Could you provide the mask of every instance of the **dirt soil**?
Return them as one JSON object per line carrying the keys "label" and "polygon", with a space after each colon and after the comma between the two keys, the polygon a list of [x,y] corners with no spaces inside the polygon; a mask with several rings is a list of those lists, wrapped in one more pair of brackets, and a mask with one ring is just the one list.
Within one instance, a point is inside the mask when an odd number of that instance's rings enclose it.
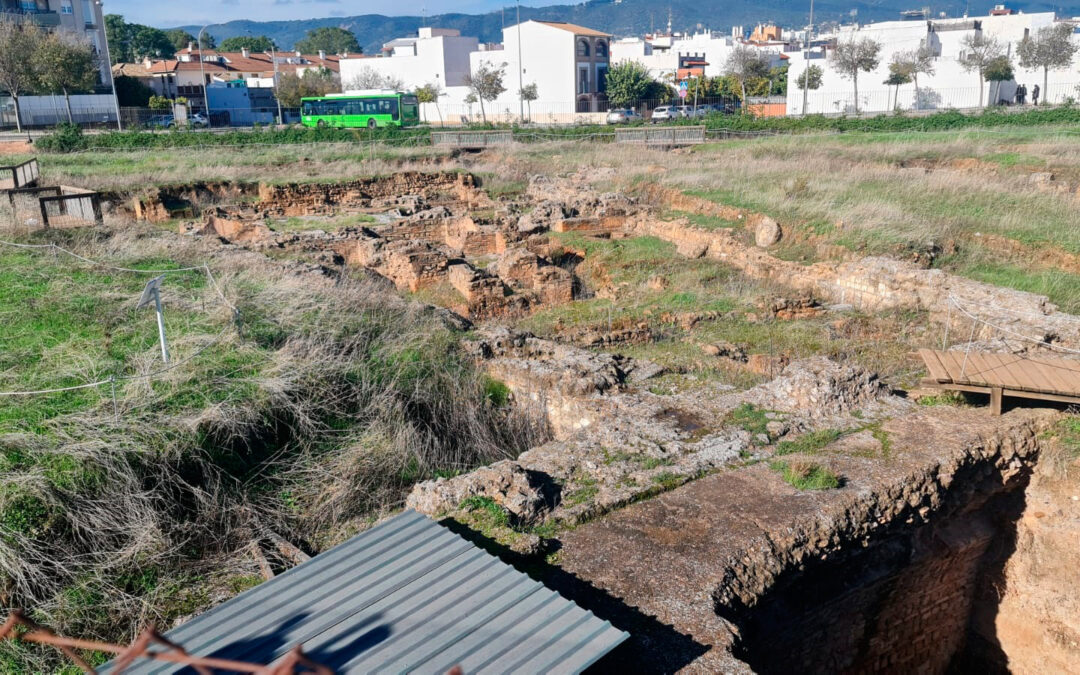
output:
{"label": "dirt soil", "polygon": [[729,652],[735,640],[734,628],[717,614],[718,598],[734,593],[746,595],[744,602],[768,587],[784,567],[837,551],[844,541],[856,541],[897,523],[929,519],[963,466],[988,458],[1001,467],[1035,460],[1037,435],[1057,414],[1049,411],[1017,410],[994,420],[983,410],[926,409],[882,425],[892,442],[889,460],[826,452],[819,459],[846,479],[841,489],[803,492],[789,485],[764,463],[708,476],[645,502],[637,503],[564,534],[557,559],[561,570],[606,594],[614,615],[637,621],[628,645],[619,653],[620,665],[632,671],[751,672]]}

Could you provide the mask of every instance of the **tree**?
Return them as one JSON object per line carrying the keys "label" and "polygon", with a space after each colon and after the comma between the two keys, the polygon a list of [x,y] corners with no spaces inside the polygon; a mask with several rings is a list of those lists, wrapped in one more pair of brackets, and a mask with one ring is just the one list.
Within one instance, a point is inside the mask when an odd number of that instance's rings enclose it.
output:
{"label": "tree", "polygon": [[331,54],[352,53],[361,53],[361,49],[355,35],[350,31],[337,27],[320,27],[308,31],[305,38],[295,43],[295,49],[303,53],[312,54],[324,51]]}
{"label": "tree", "polygon": [[220,51],[227,52],[239,52],[245,49],[255,53],[267,52],[276,49],[276,45],[272,39],[266,36],[261,35],[259,36],[240,36],[227,38],[222,41],[218,47]]}
{"label": "tree", "polygon": [[504,62],[497,67],[485,62],[480,65],[475,72],[466,74],[464,84],[480,103],[483,121],[487,122],[486,118],[485,101],[493,101],[506,91],[503,81],[505,76],[505,68],[507,64]]}
{"label": "tree", "polygon": [[3,19],[0,23],[0,89],[6,90],[13,100],[17,130],[21,131],[21,122],[19,102],[20,96],[34,88],[38,83],[38,73],[36,60],[32,56],[39,44],[45,40],[45,33],[34,23],[17,24]]}
{"label": "tree", "polygon": [[1002,55],[987,64],[983,76],[986,81],[995,82],[994,105],[1000,103],[1000,82],[1013,80],[1014,74],[1012,64],[1008,56]]}
{"label": "tree", "polygon": [[935,71],[934,62],[934,55],[931,49],[925,45],[921,46],[914,50],[897,53],[889,65],[890,73],[894,72],[914,83],[916,92],[915,101],[916,110],[921,107],[921,97],[918,79],[919,74],[933,75]]}
{"label": "tree", "polygon": [[106,34],[110,45],[112,64],[139,61],[147,57],[172,57],[177,50],[167,34],[162,30],[139,24],[127,24],[121,15],[110,14],[105,17]]}
{"label": "tree", "polygon": [[113,80],[119,105],[123,107],[147,107],[149,99],[153,94],[152,90],[137,78],[125,75],[114,75]]}
{"label": "tree", "polygon": [[769,72],[769,57],[759,49],[739,44],[731,53],[725,63],[725,73],[736,79],[740,87],[741,99],[745,101],[747,93],[747,83],[750,79],[767,77]]}
{"label": "tree", "polygon": [[823,69],[817,65],[811,64],[801,73],[796,77],[796,85],[803,92],[802,97],[802,113],[804,116],[807,112],[808,90],[816,90],[820,88],[823,81]]}
{"label": "tree", "polygon": [[531,102],[532,102],[538,99],[538,87],[536,83],[530,83],[522,87],[519,92],[520,99],[528,105],[528,117],[531,122]]}
{"label": "tree", "polygon": [[[175,28],[165,31],[165,34],[170,41],[175,51],[179,51],[187,48],[191,44],[195,43],[197,39],[194,35],[180,28]],[[206,43],[209,36],[204,33],[203,42]],[[204,47],[209,48],[209,43]]]}
{"label": "tree", "polygon": [[962,43],[965,50],[960,60],[961,67],[967,72],[977,72],[979,84],[979,106],[981,107],[985,104],[984,95],[984,76],[987,66],[1004,53],[1001,45],[995,38],[984,35],[981,31],[964,37]]}
{"label": "tree", "polygon": [[370,66],[366,66],[359,71],[356,75],[344,84],[345,90],[390,89],[396,91],[400,91],[406,89],[403,80],[399,77],[380,73]]}
{"label": "tree", "polygon": [[1066,69],[1070,66],[1078,48],[1071,38],[1074,28],[1071,23],[1057,23],[1037,30],[1033,36],[1030,34],[1018,43],[1017,53],[1020,67],[1027,69],[1042,69],[1044,77],[1043,88],[1043,102],[1047,99],[1048,74],[1050,70]]}
{"label": "tree", "polygon": [[646,67],[638,61],[626,61],[610,67],[606,75],[606,90],[609,101],[617,107],[629,107],[646,98],[650,88],[654,81]]}
{"label": "tree", "polygon": [[894,87],[893,96],[893,108],[898,108],[898,94],[899,86],[912,82],[911,77],[904,68],[900,66],[894,61],[889,64],[889,75],[883,82],[883,84]]}
{"label": "tree", "polygon": [[47,34],[46,38],[39,42],[31,57],[36,63],[38,74],[37,79],[40,89],[49,93],[62,93],[65,100],[68,122],[73,124],[70,96],[72,92],[83,92],[92,90],[97,81],[98,65],[92,45],[76,34],[66,31],[55,31]]}
{"label": "tree", "polygon": [[855,113],[859,113],[858,88],[858,73],[863,72],[870,72],[877,68],[879,63],[880,43],[869,38],[853,39],[837,43],[831,57],[834,66],[843,77],[853,81]]}
{"label": "tree", "polygon": [[435,105],[440,121],[440,125],[444,124],[438,101],[445,93],[439,84],[435,82],[430,82],[418,88],[415,93],[420,104],[431,103]]}
{"label": "tree", "polygon": [[150,95],[146,106],[153,110],[167,110],[174,104],[166,96]]}
{"label": "tree", "polygon": [[282,106],[292,108],[300,107],[302,98],[324,96],[339,90],[339,83],[336,74],[325,68],[312,68],[304,71],[302,77],[294,73],[285,73],[279,77],[275,91],[275,95]]}

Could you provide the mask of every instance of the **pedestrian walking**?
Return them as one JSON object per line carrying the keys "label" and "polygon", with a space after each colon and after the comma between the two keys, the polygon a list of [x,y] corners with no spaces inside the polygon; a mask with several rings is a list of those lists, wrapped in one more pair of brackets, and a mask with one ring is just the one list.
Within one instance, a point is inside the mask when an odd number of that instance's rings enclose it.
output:
{"label": "pedestrian walking", "polygon": [[1032,94],[1032,99],[1033,105],[1038,106],[1039,97],[1040,93],[1040,88],[1038,84],[1033,87]]}

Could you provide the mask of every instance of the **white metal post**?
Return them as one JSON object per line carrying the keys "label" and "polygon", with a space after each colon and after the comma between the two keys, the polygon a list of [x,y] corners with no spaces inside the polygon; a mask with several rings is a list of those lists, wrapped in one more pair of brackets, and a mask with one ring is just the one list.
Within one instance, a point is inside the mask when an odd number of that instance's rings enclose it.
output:
{"label": "white metal post", "polygon": [[209,25],[201,27],[197,38],[199,51],[201,85],[203,90],[204,106],[207,118],[207,128],[212,128],[212,120],[209,108],[205,74],[204,69],[204,63],[202,42],[203,34],[206,29]]}
{"label": "white metal post", "polygon": [[809,25],[806,37],[806,43],[804,46],[804,72],[803,76],[804,80],[802,108],[802,114],[804,117],[807,113],[807,101],[809,90],[808,70],[810,66],[809,61],[809,56],[812,38],[813,28],[813,22],[814,0],[811,0],[810,5]]}
{"label": "white metal post", "polygon": [[522,90],[523,86],[523,72],[522,55],[520,5],[520,0],[517,1],[517,28],[519,82],[519,117],[524,125],[524,102]]}
{"label": "white metal post", "polygon": [[111,85],[114,101],[114,106],[116,115],[117,129],[121,132],[123,129],[114,72],[113,74],[112,69],[111,57],[107,32],[104,22],[103,0],[96,0],[95,4],[101,10],[102,20],[102,31],[104,35],[104,44],[106,60],[109,68]]}
{"label": "white metal post", "polygon": [[156,315],[159,333],[160,343],[163,360],[165,363],[169,363],[169,355],[165,330],[162,307],[161,303],[159,290],[155,288],[154,292],[154,296]]}

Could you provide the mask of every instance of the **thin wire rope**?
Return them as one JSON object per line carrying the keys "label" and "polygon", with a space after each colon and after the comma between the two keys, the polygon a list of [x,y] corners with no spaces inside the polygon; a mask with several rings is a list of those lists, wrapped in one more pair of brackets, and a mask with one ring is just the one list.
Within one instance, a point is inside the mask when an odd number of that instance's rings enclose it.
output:
{"label": "thin wire rope", "polygon": [[[131,381],[153,378],[170,371],[195,359],[220,341],[233,324],[228,324],[209,342],[192,354],[163,368],[141,375],[112,376],[107,379],[64,387],[37,390],[0,392],[0,397],[41,395],[71,391],[97,387],[107,384],[113,384],[118,381]],[[154,274],[200,270],[205,272],[212,287],[225,305],[233,311],[235,317],[240,313],[237,307],[228,301],[207,264],[189,267],[164,270],[144,270],[108,265],[76,254],[55,244],[44,244],[40,245],[22,244],[0,240],[0,244],[26,249],[53,249],[61,251],[78,259],[103,268],[136,273],[149,273]]]}
{"label": "thin wire rope", "polygon": [[1028,336],[996,324],[991,323],[972,314],[957,303],[956,307],[958,311],[974,321],[1024,340],[1069,353],[1080,355],[1080,350],[1073,349]]}

